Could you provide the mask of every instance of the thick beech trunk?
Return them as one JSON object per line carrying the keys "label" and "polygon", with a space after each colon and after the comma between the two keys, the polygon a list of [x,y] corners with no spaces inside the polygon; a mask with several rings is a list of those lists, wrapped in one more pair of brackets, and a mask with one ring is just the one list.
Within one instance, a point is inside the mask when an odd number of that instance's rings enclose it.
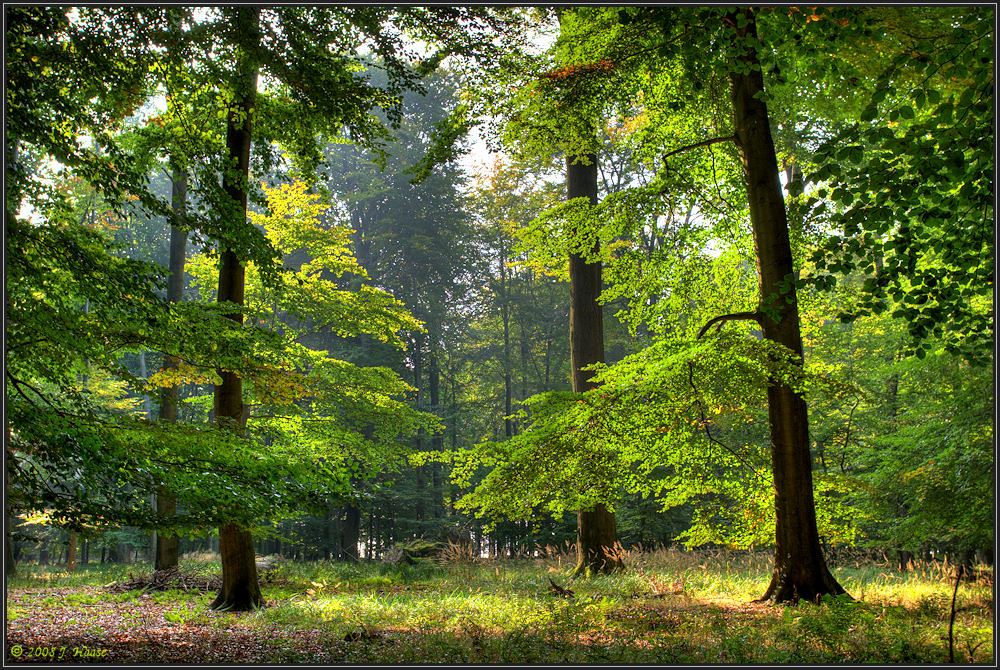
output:
{"label": "thick beech trunk", "polygon": [[[593,373],[580,369],[596,362],[604,362],[603,319],[602,307],[597,300],[601,292],[601,266],[599,262],[589,263],[580,255],[570,253],[569,262],[570,286],[570,328],[572,391],[580,393],[595,387],[590,380]],[[578,533],[577,537],[578,561],[574,574],[609,572],[624,567],[615,550],[617,539],[614,515],[602,504],[597,504],[593,509],[578,511]],[[597,205],[597,155],[589,155],[584,158],[589,164],[585,164],[575,157],[567,157],[567,199],[586,197],[593,204]]]}
{"label": "thick beech trunk", "polygon": [[[223,189],[235,205],[230,211],[232,216],[239,218],[234,228],[245,225],[251,141],[251,122],[256,94],[258,70],[250,55],[259,41],[259,7],[239,6],[234,13],[240,48],[235,85],[235,101],[227,116],[227,159],[234,168],[226,171],[223,180]],[[263,604],[256,570],[253,540],[249,531],[234,523],[219,528],[219,544],[222,566],[223,585],[211,609],[241,611],[253,609]],[[214,413],[219,426],[240,431],[245,421],[241,379],[237,373],[219,370],[222,384],[215,386]],[[236,252],[223,239],[219,267],[218,301],[244,305],[244,269]],[[239,311],[227,317],[242,324],[243,316]]]}
{"label": "thick beech trunk", "polygon": [[[179,303],[183,297],[187,232],[176,226],[172,226],[169,257],[169,266],[170,276],[168,280],[167,297],[171,303]],[[177,536],[166,535],[159,530],[156,534],[154,557],[154,570],[177,568],[179,541]],[[172,176],[172,207],[175,215],[180,221],[184,217],[186,206],[187,173],[183,170],[175,167]],[[159,416],[160,421],[173,423],[178,419],[179,389],[176,385],[162,388]],[[164,516],[172,516],[176,514],[176,497],[164,487],[159,487],[156,492],[155,500],[157,513]],[[165,356],[163,364],[163,370],[176,368],[180,361],[174,356]]]}
{"label": "thick beech trunk", "polygon": [[[744,28],[738,30],[734,57],[745,66],[744,71],[730,73],[735,132],[748,194],[760,285],[761,312],[774,312],[778,319],[765,315],[760,318],[764,336],[787,347],[801,357],[802,353],[795,285],[780,286],[794,275],[785,206],[781,191],[778,168],[766,105],[762,99],[764,88],[760,65],[754,47],[746,45],[744,38],[756,39],[756,28],[752,8],[742,8],[730,14],[729,19],[737,26],[740,13],[746,21]],[[844,590],[827,568],[819,542],[814,503],[806,400],[787,385],[773,379],[768,389],[768,406],[775,494],[776,530],[775,563],[770,584],[761,599],[776,602],[811,600],[825,594],[842,594]]]}
{"label": "thick beech trunk", "polygon": [[219,542],[223,568],[223,584],[219,593],[209,608],[221,611],[245,611],[255,609],[263,604],[256,567],[253,540],[250,531],[233,524],[219,528]]}

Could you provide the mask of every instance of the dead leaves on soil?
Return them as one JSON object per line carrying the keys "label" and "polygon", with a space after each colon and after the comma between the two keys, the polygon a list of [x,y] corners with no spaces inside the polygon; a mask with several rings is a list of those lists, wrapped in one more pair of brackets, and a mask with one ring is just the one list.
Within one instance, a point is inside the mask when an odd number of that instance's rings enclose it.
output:
{"label": "dead leaves on soil", "polygon": [[[82,606],[77,604],[51,605],[54,589],[17,589],[8,592],[7,605],[18,609],[20,617],[6,620],[6,663],[71,663],[92,661],[99,664],[244,663],[273,663],[277,659],[290,658],[313,662],[335,662],[343,657],[344,641],[333,640],[315,630],[290,630],[263,623],[251,613],[217,613],[207,610],[207,602],[161,602],[146,594],[123,603],[102,601]],[[56,648],[55,658],[29,657],[30,650]],[[105,651],[92,658],[73,658],[73,649]],[[59,595],[65,596],[86,594],[90,591],[64,589]],[[14,659],[10,650],[19,645],[23,655]],[[68,649],[61,661],[58,655],[62,647]]]}

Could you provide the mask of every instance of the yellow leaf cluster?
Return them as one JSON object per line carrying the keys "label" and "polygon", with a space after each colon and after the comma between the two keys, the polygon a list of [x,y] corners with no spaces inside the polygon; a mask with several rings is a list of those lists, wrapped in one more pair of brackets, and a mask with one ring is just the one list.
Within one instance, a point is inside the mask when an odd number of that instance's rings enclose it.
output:
{"label": "yellow leaf cluster", "polygon": [[221,380],[213,370],[196,367],[181,361],[176,368],[170,368],[158,371],[149,377],[148,382],[151,386],[158,388],[165,388],[177,386],[184,384],[220,384]]}
{"label": "yellow leaf cluster", "polygon": [[297,371],[285,369],[275,366],[264,366],[256,369],[253,376],[254,389],[259,401],[268,404],[290,404],[308,395],[308,387],[305,381],[305,376]]}

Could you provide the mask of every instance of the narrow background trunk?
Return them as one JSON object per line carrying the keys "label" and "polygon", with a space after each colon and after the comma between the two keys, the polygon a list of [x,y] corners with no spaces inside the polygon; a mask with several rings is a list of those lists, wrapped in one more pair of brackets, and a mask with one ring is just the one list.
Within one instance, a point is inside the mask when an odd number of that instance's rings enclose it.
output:
{"label": "narrow background trunk", "polygon": [[[430,335],[429,358],[428,362],[429,374],[430,411],[440,417],[441,413],[440,400],[440,374],[438,348],[441,326],[437,324],[429,329]],[[441,463],[430,463],[432,486],[432,513],[434,519],[442,519],[444,514],[443,490],[441,472]],[[432,435],[432,450],[439,452],[443,450],[443,435],[440,431]]]}
{"label": "narrow background trunk", "polygon": [[[167,298],[172,303],[179,303],[183,298],[185,279],[185,269],[187,232],[176,226],[172,226],[171,231],[169,262],[170,277],[168,281]],[[154,570],[163,570],[178,567],[178,537],[156,532]],[[187,174],[183,169],[175,168],[172,175],[172,205],[173,211],[178,220],[183,220],[186,208]],[[159,419],[162,422],[176,423],[178,416],[179,390],[177,386],[164,387],[161,393]],[[155,500],[157,513],[164,516],[172,516],[176,514],[176,498],[165,488],[161,487],[156,491]],[[163,370],[176,368],[180,361],[174,356],[165,356],[163,364]]]}

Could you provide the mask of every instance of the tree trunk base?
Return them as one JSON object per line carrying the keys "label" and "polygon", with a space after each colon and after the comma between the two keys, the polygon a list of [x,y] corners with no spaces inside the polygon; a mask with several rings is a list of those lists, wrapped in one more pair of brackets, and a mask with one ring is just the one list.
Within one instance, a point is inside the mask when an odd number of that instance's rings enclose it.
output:
{"label": "tree trunk base", "polygon": [[829,571],[825,563],[810,570],[794,570],[789,566],[776,565],[773,572],[771,581],[763,596],[753,602],[768,602],[773,604],[786,603],[796,604],[801,600],[816,603],[825,595],[840,596],[852,599]]}
{"label": "tree trunk base", "polygon": [[253,611],[263,606],[263,600],[258,589],[255,595],[252,589],[246,587],[230,590],[229,594],[225,594],[226,588],[221,589],[218,595],[209,607],[211,610],[220,612],[229,611]]}
{"label": "tree trunk base", "polygon": [[595,574],[608,574],[625,569],[617,541],[615,517],[602,503],[590,510],[582,510],[578,512],[578,532],[577,539],[578,561],[572,577],[585,577]]}
{"label": "tree trunk base", "polygon": [[260,607],[264,604],[259,585],[253,541],[251,532],[234,525],[229,525],[219,529],[219,544],[222,562],[223,584],[218,595],[209,608],[216,611],[251,611]]}

